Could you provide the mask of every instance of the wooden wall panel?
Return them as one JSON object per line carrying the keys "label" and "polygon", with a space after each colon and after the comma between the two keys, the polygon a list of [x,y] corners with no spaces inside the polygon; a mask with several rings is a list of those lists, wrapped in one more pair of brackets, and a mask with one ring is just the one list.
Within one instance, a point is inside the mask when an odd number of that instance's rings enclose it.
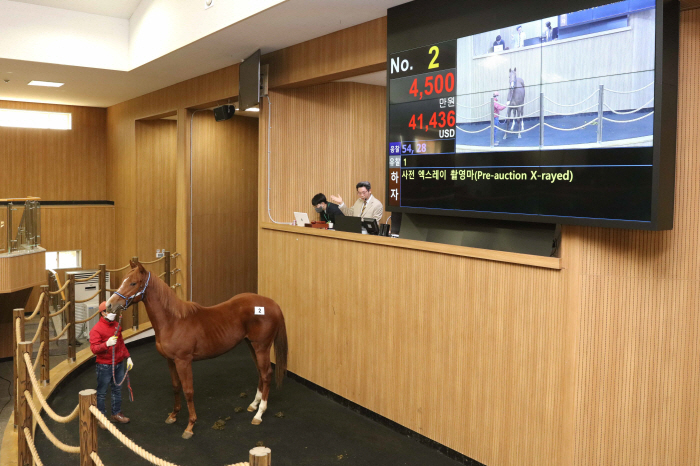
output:
{"label": "wooden wall panel", "polygon": [[257,292],[257,266],[258,118],[236,117],[226,121],[216,122],[211,111],[195,114],[193,134],[192,189],[193,236],[194,240],[192,257],[193,267],[192,300],[204,305],[212,305],[229,299],[240,292]]}
{"label": "wooden wall panel", "polygon": [[43,200],[106,200],[106,189],[104,181],[106,176],[106,110],[98,108],[0,101],[0,108],[23,110],[66,112],[72,114],[72,130],[50,130],[0,127],[0,158],[2,165],[0,172],[0,198],[34,196],[39,197]]}

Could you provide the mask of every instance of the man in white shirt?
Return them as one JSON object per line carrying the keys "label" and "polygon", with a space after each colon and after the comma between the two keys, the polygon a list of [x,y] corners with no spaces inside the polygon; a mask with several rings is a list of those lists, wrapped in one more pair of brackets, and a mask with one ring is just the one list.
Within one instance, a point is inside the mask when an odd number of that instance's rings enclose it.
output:
{"label": "man in white shirt", "polygon": [[358,198],[354,205],[350,208],[346,206],[340,196],[331,196],[331,200],[336,203],[344,215],[365,218],[375,218],[379,223],[383,214],[383,204],[371,194],[371,184],[366,181],[361,181],[356,186]]}
{"label": "man in white shirt", "polygon": [[514,41],[514,47],[512,48],[521,48],[525,46],[526,35],[521,25],[516,28],[516,34],[510,38]]}

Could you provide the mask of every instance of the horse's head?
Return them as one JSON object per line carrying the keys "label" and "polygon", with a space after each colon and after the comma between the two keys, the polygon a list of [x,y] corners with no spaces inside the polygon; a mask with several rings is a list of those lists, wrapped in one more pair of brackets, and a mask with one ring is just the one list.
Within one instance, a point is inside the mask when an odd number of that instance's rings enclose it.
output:
{"label": "horse's head", "polygon": [[509,69],[509,81],[510,85],[509,86],[511,90],[515,87],[517,80],[517,76],[516,72],[517,68],[511,68],[513,69]]}
{"label": "horse's head", "polygon": [[127,274],[120,287],[107,301],[107,310],[126,309],[132,303],[136,303],[142,301],[147,287],[150,281],[150,274],[139,262],[130,261],[131,269]]}

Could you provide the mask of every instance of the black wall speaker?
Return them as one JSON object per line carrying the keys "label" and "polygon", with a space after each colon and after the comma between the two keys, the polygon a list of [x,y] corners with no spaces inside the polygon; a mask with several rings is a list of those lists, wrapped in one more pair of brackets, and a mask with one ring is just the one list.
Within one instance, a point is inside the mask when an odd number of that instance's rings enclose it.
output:
{"label": "black wall speaker", "polygon": [[214,115],[216,121],[222,121],[227,120],[234,116],[235,112],[235,107],[232,105],[222,105],[222,106],[214,108]]}

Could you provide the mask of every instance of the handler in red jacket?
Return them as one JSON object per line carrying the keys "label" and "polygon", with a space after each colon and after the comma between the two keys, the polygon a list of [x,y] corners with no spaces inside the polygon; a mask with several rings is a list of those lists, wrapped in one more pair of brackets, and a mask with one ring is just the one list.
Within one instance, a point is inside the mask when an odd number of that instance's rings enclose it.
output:
{"label": "handler in red jacket", "polygon": [[[102,302],[99,307],[102,317],[90,332],[90,344],[91,350],[96,356],[97,392],[97,408],[106,415],[105,399],[108,386],[111,386],[111,420],[121,423],[127,424],[130,420],[121,413],[121,387],[116,384],[123,381],[125,377],[125,368],[123,362],[126,358],[126,370],[132,370],[133,364],[124,342],[121,331],[115,337],[115,332],[118,324],[115,320],[116,314],[106,312],[106,302]],[[114,379],[112,364],[112,351],[114,347]],[[105,428],[100,423],[100,427]]]}

